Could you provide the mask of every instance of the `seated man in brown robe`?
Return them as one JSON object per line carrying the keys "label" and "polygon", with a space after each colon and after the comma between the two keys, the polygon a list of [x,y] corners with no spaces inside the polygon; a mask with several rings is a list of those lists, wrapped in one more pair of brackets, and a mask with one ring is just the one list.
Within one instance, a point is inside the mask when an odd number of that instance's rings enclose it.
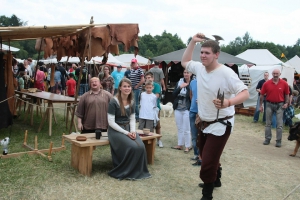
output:
{"label": "seated man in brown robe", "polygon": [[110,100],[113,96],[108,92],[102,89],[99,78],[95,77],[90,79],[90,91],[83,94],[80,99],[75,115],[77,116],[78,120],[78,129],[81,130],[81,133],[94,133],[96,129],[100,129],[101,131],[106,132],[108,125],[107,115],[108,111],[108,105]]}

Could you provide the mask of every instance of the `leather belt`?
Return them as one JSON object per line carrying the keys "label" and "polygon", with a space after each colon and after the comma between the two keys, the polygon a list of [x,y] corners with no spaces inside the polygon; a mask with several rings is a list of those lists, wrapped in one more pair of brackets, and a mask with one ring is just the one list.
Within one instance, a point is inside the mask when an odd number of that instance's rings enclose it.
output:
{"label": "leather belt", "polygon": [[267,101],[268,103],[272,104],[276,104],[285,103],[283,101],[281,102],[273,102]]}
{"label": "leather belt", "polygon": [[225,125],[230,126],[232,125],[229,123],[223,122],[223,120],[226,120],[231,118],[234,116],[227,116],[223,118],[220,118],[217,120],[206,122],[208,121],[201,121],[201,128],[200,126],[201,131],[203,130],[211,124],[218,122],[219,122]]}

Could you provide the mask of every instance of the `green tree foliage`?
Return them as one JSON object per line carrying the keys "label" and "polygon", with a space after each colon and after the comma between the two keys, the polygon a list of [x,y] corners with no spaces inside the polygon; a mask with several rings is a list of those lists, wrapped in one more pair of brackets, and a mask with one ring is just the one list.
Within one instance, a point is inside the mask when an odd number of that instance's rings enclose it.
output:
{"label": "green tree foliage", "polygon": [[[227,45],[223,45],[221,46],[221,50],[232,55],[237,55],[247,50],[248,49],[267,49],[275,56],[280,59],[284,59],[283,60],[285,63],[287,57],[288,60],[296,55],[300,56],[300,38],[297,40],[294,46],[286,46],[277,44],[277,45],[271,42],[264,42],[253,40],[249,33],[247,31],[243,37],[238,37],[233,41],[232,41]],[[283,52],[286,57],[286,58],[282,58],[280,57]]]}
{"label": "green tree foliage", "polygon": [[27,25],[27,22],[20,21],[22,20],[20,19],[14,14],[10,17],[6,17],[5,15],[0,16],[0,25],[1,27],[16,26],[23,26]]}
{"label": "green tree foliage", "polygon": [[[37,51],[35,49],[35,40],[25,40],[21,41],[13,41],[9,43],[7,42],[4,43],[8,45],[10,44],[12,46],[20,49],[20,51],[16,52],[16,57],[19,58],[24,59],[30,57],[34,58],[32,59],[37,59],[38,57]],[[27,24],[27,22],[25,22],[20,19],[14,14],[10,17],[4,16],[5,15],[0,16],[0,25],[1,27],[16,26],[26,26]],[[40,57],[41,59],[43,54],[41,54]]]}

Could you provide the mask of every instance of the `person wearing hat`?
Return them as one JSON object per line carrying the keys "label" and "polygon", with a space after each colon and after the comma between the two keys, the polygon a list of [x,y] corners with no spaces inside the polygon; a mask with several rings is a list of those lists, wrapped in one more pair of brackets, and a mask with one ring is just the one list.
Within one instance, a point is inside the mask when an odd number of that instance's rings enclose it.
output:
{"label": "person wearing hat", "polygon": [[139,97],[141,92],[142,86],[142,85],[144,82],[145,81],[144,76],[143,70],[138,66],[137,59],[135,58],[134,57],[131,61],[131,67],[130,80],[132,84],[132,88],[134,93],[135,109],[135,114],[136,120],[138,123],[139,119]]}
{"label": "person wearing hat", "polygon": [[122,70],[122,66],[120,65],[118,65],[117,68],[117,70],[114,70],[111,75],[113,77],[114,81],[114,92],[115,96],[118,90],[118,87],[120,82],[124,76],[124,72],[120,71]]}

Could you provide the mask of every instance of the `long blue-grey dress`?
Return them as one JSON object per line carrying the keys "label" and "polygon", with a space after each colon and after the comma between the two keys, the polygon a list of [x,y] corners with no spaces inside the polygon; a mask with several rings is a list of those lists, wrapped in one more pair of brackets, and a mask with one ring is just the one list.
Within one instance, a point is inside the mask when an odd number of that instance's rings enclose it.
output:
{"label": "long blue-grey dress", "polygon": [[[120,180],[125,179],[135,180],[149,178],[151,177],[147,167],[147,156],[144,144],[137,133],[135,140],[130,139],[128,136],[113,129],[112,127],[108,126],[108,138],[110,143],[113,165],[114,168],[108,173],[110,177],[111,176]],[[126,116],[121,116],[121,111],[120,106],[115,96],[110,102],[108,109],[108,114],[115,115],[115,121],[119,126],[128,131],[130,131],[129,119],[131,113],[135,113],[135,105],[133,104],[129,107],[125,108],[126,112]]]}

